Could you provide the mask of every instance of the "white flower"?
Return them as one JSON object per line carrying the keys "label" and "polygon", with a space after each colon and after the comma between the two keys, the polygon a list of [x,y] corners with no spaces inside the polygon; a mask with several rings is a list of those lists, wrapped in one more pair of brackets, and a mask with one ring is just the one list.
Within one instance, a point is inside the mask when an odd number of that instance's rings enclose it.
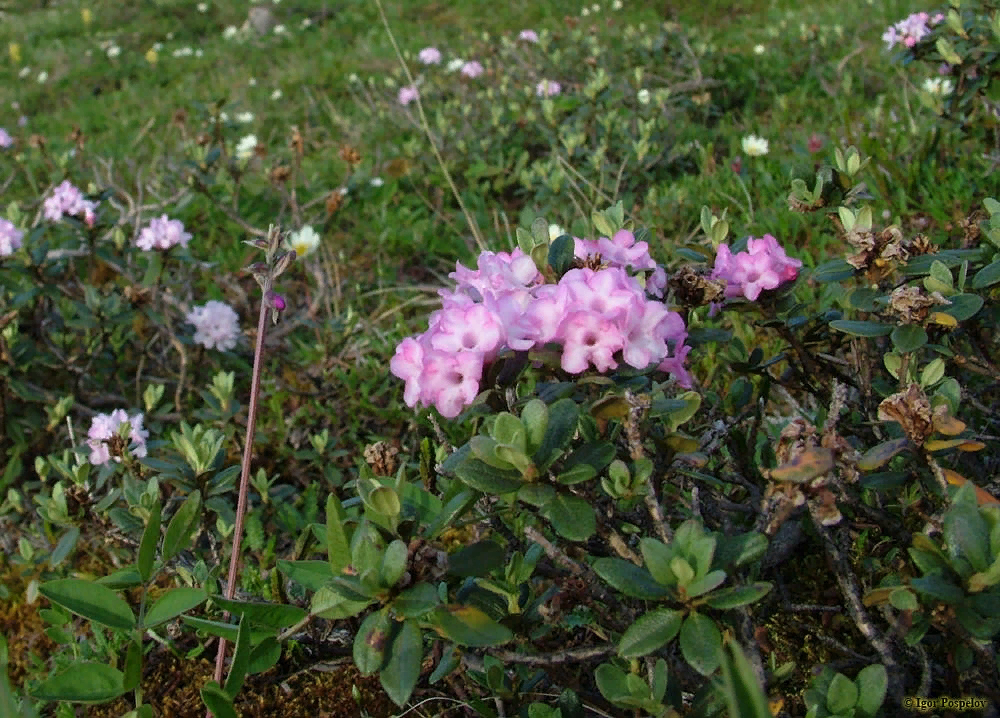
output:
{"label": "white flower", "polygon": [[623,8],[623,4],[622,0],[615,0],[612,4],[612,9],[616,11],[620,10]]}
{"label": "white flower", "polygon": [[276,35],[281,35],[286,34],[287,30],[286,26],[283,24],[277,24],[273,29],[273,33]]}
{"label": "white flower", "polygon": [[167,41],[168,40],[172,40],[174,36],[174,33],[172,32],[168,32],[166,36]]}
{"label": "white flower", "polygon": [[204,2],[200,2],[202,3],[198,3],[196,7],[199,12],[203,13],[207,12],[208,8],[208,4]]}
{"label": "white flower", "polygon": [[199,48],[194,53],[196,57],[202,57],[204,53],[203,54],[203,49]]}
{"label": "white flower", "polygon": [[765,46],[762,44],[757,44],[753,49],[754,54],[759,55],[763,55],[766,50]]}
{"label": "white flower", "polygon": [[591,7],[592,12],[596,14],[600,12],[601,7],[600,5],[595,3]]}
{"label": "white flower", "polygon": [[257,81],[255,77],[250,77],[248,80],[248,86],[253,87],[257,86]]}
{"label": "white flower", "polygon": [[637,94],[637,98],[641,105],[646,105],[650,103],[651,97],[651,92],[647,89],[644,88],[639,90]]}
{"label": "white flower", "polygon": [[37,76],[37,82],[40,84],[44,84],[47,80],[49,76],[46,71],[41,71]]}
{"label": "white flower", "polygon": [[146,440],[150,433],[143,428],[143,414],[139,413],[130,417],[124,409],[117,409],[110,414],[99,414],[95,416],[89,429],[87,443],[91,450],[89,462],[95,465],[102,465],[113,458],[117,463],[122,460],[119,456],[112,457],[110,453],[110,440],[119,434],[122,425],[128,424],[129,443],[135,446],[131,453],[134,457],[142,458],[147,455]]}
{"label": "white flower", "polygon": [[110,45],[106,51],[106,53],[109,58],[113,58],[118,57],[121,53],[121,48],[116,45]]}
{"label": "white flower", "polygon": [[229,122],[229,114],[223,111],[219,113],[219,120],[221,123],[225,123]]}
{"label": "white flower", "polygon": [[553,241],[560,236],[565,235],[566,233],[565,229],[557,224],[553,223],[548,226],[548,231],[550,239],[550,242]]}
{"label": "white flower", "polygon": [[237,123],[246,124],[250,123],[254,121],[254,113],[246,111],[248,112],[241,112],[236,115],[235,120]]}
{"label": "white flower", "polygon": [[31,72],[31,67],[25,66],[19,71],[18,75],[20,79],[26,78]]}
{"label": "white flower", "polygon": [[272,93],[270,97],[271,101],[276,101],[281,100],[283,92],[279,89],[275,89]]}
{"label": "white flower", "polygon": [[224,30],[222,34],[224,39],[231,39],[237,35],[239,31],[237,27],[233,25],[228,25]]}
{"label": "white flower", "polygon": [[360,82],[360,79],[356,73],[351,73],[348,78],[349,83],[356,83]]}
{"label": "white flower", "polygon": [[204,305],[193,309],[186,316],[186,322],[194,325],[196,329],[194,336],[194,341],[209,349],[229,350],[235,347],[240,333],[238,314],[228,305],[220,301],[212,300]]}
{"label": "white flower", "polygon": [[752,134],[742,138],[742,148],[744,153],[750,157],[754,157],[766,155],[769,150],[769,144],[767,140],[758,136]]}
{"label": "white flower", "polygon": [[369,182],[370,186],[377,188],[384,186],[384,180],[380,177],[372,177]]}
{"label": "white flower", "polygon": [[305,29],[311,26],[312,22],[311,18],[306,17],[308,18],[303,18],[303,19],[300,24],[301,29]]}
{"label": "white flower", "polygon": [[237,159],[243,161],[248,159],[253,155],[258,142],[256,135],[250,134],[239,140],[236,147],[235,152]]}
{"label": "white flower", "polygon": [[947,78],[936,77],[926,79],[923,84],[923,90],[932,95],[942,97],[950,95],[954,89],[954,85],[951,79]]}
{"label": "white flower", "polygon": [[194,55],[194,50],[190,47],[187,46],[175,49],[172,53],[172,56],[176,58],[183,57],[188,57]]}
{"label": "white flower", "polygon": [[584,17],[588,17],[590,14],[590,9],[586,7],[583,7],[581,11],[581,16]]}
{"label": "white flower", "polygon": [[163,43],[159,42],[152,44],[152,50],[155,52],[160,52],[163,48]]}
{"label": "white flower", "polygon": [[448,72],[455,72],[461,70],[465,63],[464,59],[458,58],[450,60],[446,68]]}
{"label": "white flower", "polygon": [[297,258],[305,257],[315,251],[319,245],[321,238],[319,234],[309,225],[305,225],[299,231],[291,233],[288,237],[286,241],[288,248],[294,250]]}

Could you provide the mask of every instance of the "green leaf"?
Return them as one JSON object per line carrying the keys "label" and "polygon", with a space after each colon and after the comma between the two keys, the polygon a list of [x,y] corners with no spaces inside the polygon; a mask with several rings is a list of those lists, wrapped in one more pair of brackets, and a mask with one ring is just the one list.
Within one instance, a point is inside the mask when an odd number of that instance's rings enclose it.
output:
{"label": "green leaf", "polygon": [[507,412],[502,412],[496,415],[491,432],[491,436],[498,444],[509,446],[519,453],[526,453],[528,445],[526,431],[520,419]]}
{"label": "green leaf", "polygon": [[281,630],[294,625],[306,617],[308,611],[297,606],[285,604],[276,604],[260,602],[245,602],[226,599],[220,596],[212,596],[212,601],[222,609],[229,612],[235,616],[243,616],[247,620],[261,626]]}
{"label": "green leaf", "polygon": [[169,523],[164,537],[162,549],[162,557],[164,562],[168,561],[189,545],[199,525],[201,516],[201,494],[197,490],[188,496],[174,514]]}
{"label": "green leaf", "polygon": [[229,670],[223,689],[230,699],[234,700],[242,688],[250,661],[252,648],[250,638],[250,628],[248,619],[244,616],[241,620],[238,628],[234,651]]}
{"label": "green leaf", "polygon": [[388,588],[395,586],[405,573],[408,560],[408,551],[407,544],[399,539],[395,539],[389,545],[383,554],[380,575],[382,585]]}
{"label": "green leaf", "polygon": [[905,325],[896,327],[892,330],[891,337],[892,343],[897,351],[901,353],[909,353],[921,348],[927,343],[928,337],[925,329],[918,325]]}
{"label": "green leaf", "polygon": [[527,442],[527,451],[533,454],[541,446],[548,423],[548,406],[538,398],[531,400],[523,407],[520,418],[524,428]]}
{"label": "green leaf", "polygon": [[765,554],[769,545],[767,537],[763,534],[758,532],[749,532],[741,534],[719,537],[715,553],[715,566],[721,568],[738,567],[757,560]]}
{"label": "green leaf", "polygon": [[675,554],[671,547],[656,539],[644,538],[640,540],[640,549],[645,565],[656,582],[665,586],[671,586],[678,582],[678,578],[670,565]]}
{"label": "green leaf", "polygon": [[879,468],[885,464],[895,456],[907,448],[910,444],[909,439],[903,437],[882,442],[869,450],[864,454],[858,464],[858,468],[863,471],[870,471]]}
{"label": "green leaf", "polygon": [[1000,259],[982,268],[974,277],[971,285],[973,289],[984,289],[1000,282]]}
{"label": "green leaf", "polygon": [[880,664],[874,664],[866,667],[858,673],[854,681],[858,689],[858,699],[856,705],[856,710],[860,711],[864,716],[871,717],[876,715],[884,700],[888,687],[887,672],[884,666]]}
{"label": "green leaf", "polygon": [[76,614],[100,624],[127,631],[135,627],[136,618],[128,604],[115,592],[101,584],[79,579],[59,579],[40,585],[39,592],[53,602]]}
{"label": "green leaf", "polygon": [[125,693],[123,673],[112,666],[102,663],[81,661],[74,663],[68,668],[46,679],[29,693],[38,700],[55,701],[63,701],[77,703],[100,703],[112,700]]}
{"label": "green leaf", "polygon": [[964,600],[965,595],[962,589],[939,574],[933,573],[919,578],[911,579],[910,586],[921,593],[948,604],[958,604]]}
{"label": "green leaf", "polygon": [[124,666],[122,687],[125,692],[132,691],[138,686],[142,676],[142,645],[134,639],[127,644]]}
{"label": "green leaf", "polygon": [[401,630],[397,633],[390,647],[388,661],[380,673],[380,681],[383,688],[392,700],[401,707],[407,702],[419,678],[423,653],[422,633],[415,622],[408,620],[403,622]]}
{"label": "green leaf", "polygon": [[333,493],[327,498],[326,509],[326,529],[327,555],[332,575],[340,574],[346,566],[350,565],[350,554],[349,541],[346,533],[345,526],[347,519],[340,500]]}
{"label": "green leaf", "polygon": [[533,457],[536,466],[543,471],[560,456],[576,432],[579,415],[579,406],[575,401],[569,398],[563,398],[549,406],[549,420],[541,446]]}
{"label": "green leaf", "polygon": [[572,541],[586,541],[596,530],[596,520],[593,508],[590,503],[578,496],[560,493],[542,508],[542,514],[551,522],[553,527],[560,536]]}
{"label": "green leaf", "polygon": [[548,263],[558,278],[572,268],[574,259],[574,242],[573,238],[567,235],[562,235],[554,240],[549,247],[548,258]]}
{"label": "green leaf", "polygon": [[616,451],[614,444],[604,441],[595,441],[580,446],[567,456],[563,464],[563,474],[569,473],[573,469],[582,465],[590,466],[594,470],[595,475],[607,467],[615,459]]}
{"label": "green leaf", "polygon": [[842,674],[837,673],[833,678],[828,689],[826,703],[828,710],[833,714],[845,714],[856,705],[858,698],[858,689],[854,682]]}
{"label": "green leaf", "polygon": [[392,603],[392,607],[397,613],[405,618],[416,618],[424,615],[438,606],[441,602],[436,588],[428,583],[418,583],[400,593]]}
{"label": "green leaf", "polygon": [[729,650],[724,652],[722,659],[723,690],[728,708],[728,715],[743,718],[772,718],[766,695],[758,683],[752,665],[738,644],[734,641],[728,644]]}
{"label": "green leaf", "polygon": [[476,490],[491,494],[503,494],[516,492],[524,483],[519,473],[510,469],[499,469],[471,456],[471,446],[467,444],[451,454],[442,465],[442,470],[446,473],[452,473],[464,483]]}
{"label": "green leaf", "polygon": [[580,463],[573,467],[563,471],[556,477],[556,481],[561,484],[566,486],[579,484],[589,480],[595,477],[597,472],[591,465],[584,463]]}
{"label": "green leaf", "polygon": [[280,559],[276,562],[278,570],[289,579],[298,583],[310,591],[316,591],[327,584],[334,577],[330,561],[308,560],[291,561]]}
{"label": "green leaf", "polygon": [[156,548],[160,539],[161,513],[161,501],[155,501],[140,542],[137,561],[137,568],[143,582],[147,582],[151,578],[156,552]]}
{"label": "green leaf", "polygon": [[325,586],[317,590],[310,603],[310,613],[320,618],[334,620],[352,617],[359,614],[372,603],[374,599],[352,600],[347,598],[332,587]]}
{"label": "green leaf", "polygon": [[473,606],[453,604],[438,608],[427,619],[441,635],[459,645],[474,647],[484,647],[500,645],[513,639],[513,634],[509,629],[495,621],[480,609]]}
{"label": "green leaf", "polygon": [[247,667],[247,675],[253,675],[265,672],[277,664],[281,657],[282,653],[282,649],[281,645],[275,637],[266,637],[260,644],[253,648],[250,657]]}
{"label": "green leaf", "polygon": [[[80,530],[77,526],[72,526],[61,536],[59,541],[49,557],[49,562],[50,566],[55,567],[59,566],[75,547],[80,535]],[[0,478],[0,486],[4,485],[4,481]]]}
{"label": "green leaf", "polygon": [[857,270],[843,259],[836,259],[824,262],[817,266],[812,272],[812,279],[817,282],[823,283],[832,282],[838,282],[853,277]]}
{"label": "green leaf", "polygon": [[675,637],[680,630],[684,614],[680,611],[669,609],[658,609],[645,614],[634,622],[625,632],[618,645],[618,654],[624,658],[633,658],[647,655],[657,650]]}
{"label": "green leaf", "polygon": [[[234,642],[237,638],[238,628],[236,624],[220,622],[181,614],[181,619],[184,624],[196,630]],[[251,644],[256,645],[265,639],[276,635],[276,630],[251,626]]]}
{"label": "green leaf", "polygon": [[531,228],[531,235],[535,246],[549,244],[550,238],[548,227],[548,223],[544,217],[539,216],[532,221]]}
{"label": "green leaf", "polygon": [[355,637],[353,648],[353,656],[356,667],[364,675],[369,675],[381,669],[385,662],[388,644],[391,637],[390,632],[393,628],[393,623],[386,610],[380,610],[369,615],[362,623]]}
{"label": "green leaf", "polygon": [[536,507],[543,507],[554,499],[556,495],[556,489],[549,483],[531,482],[523,484],[516,494],[519,500]]}
{"label": "green leaf", "polygon": [[983,298],[976,294],[962,293],[947,298],[951,301],[950,305],[941,307],[940,311],[953,317],[960,322],[968,319],[975,315],[983,306],[984,302]]}
{"label": "green leaf", "polygon": [[144,622],[146,628],[151,628],[170,620],[196,607],[209,598],[203,589],[190,587],[176,587],[167,591],[160,596],[145,615]]}
{"label": "green leaf", "polygon": [[842,320],[835,320],[830,322],[829,326],[839,331],[856,336],[867,337],[874,337],[889,335],[894,329],[893,325],[870,321]]}
{"label": "green leaf", "polygon": [[690,614],[684,621],[680,633],[680,645],[683,656],[689,665],[704,676],[709,676],[717,669],[721,661],[722,637],[715,623],[712,619],[695,612]]}
{"label": "green leaf", "polygon": [[713,593],[705,597],[705,604],[712,608],[723,610],[741,607],[756,602],[770,591],[772,587],[771,582],[756,582],[750,585],[729,587]]}
{"label": "green leaf", "polygon": [[667,597],[670,592],[666,587],[657,582],[647,570],[623,559],[610,557],[597,559],[593,567],[596,573],[605,581],[614,588],[627,596],[647,600],[659,600]]}
{"label": "green leaf", "polygon": [[989,542],[990,528],[980,512],[974,505],[956,503],[945,513],[943,523],[943,533],[949,554],[954,558],[961,557],[968,561],[976,572],[986,571],[991,563],[990,547]]}
{"label": "green leaf", "polygon": [[203,702],[213,714],[215,718],[239,718],[237,714],[230,698],[215,681],[209,681],[202,688],[200,692]]}
{"label": "green leaf", "polygon": [[448,556],[448,572],[453,575],[461,577],[483,577],[494,571],[503,567],[505,552],[501,546],[492,540],[483,540],[469,545]]}

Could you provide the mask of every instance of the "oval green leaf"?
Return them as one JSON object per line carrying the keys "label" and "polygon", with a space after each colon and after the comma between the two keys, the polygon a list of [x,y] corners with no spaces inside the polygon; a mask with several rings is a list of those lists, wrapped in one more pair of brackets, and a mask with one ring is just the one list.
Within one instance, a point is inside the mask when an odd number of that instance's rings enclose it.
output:
{"label": "oval green leaf", "polygon": [[892,331],[891,336],[892,343],[897,351],[901,353],[909,353],[917,350],[924,346],[928,341],[928,337],[925,329],[918,325],[904,325],[895,327]]}
{"label": "oval green leaf", "polygon": [[147,613],[144,620],[146,628],[151,628],[170,620],[196,607],[207,600],[207,594],[203,589],[188,587],[178,587],[169,590],[160,596]]}
{"label": "oval green leaf", "polygon": [[683,655],[688,664],[703,676],[709,676],[718,668],[721,658],[722,636],[712,619],[697,613],[692,613],[685,619],[680,632],[680,646]]}
{"label": "oval green leaf", "polygon": [[736,608],[754,603],[768,593],[772,587],[771,582],[756,582],[750,585],[740,586],[735,586],[717,591],[705,597],[705,604],[713,608],[722,610]]}
{"label": "oval green leaf", "polygon": [[542,513],[551,523],[556,532],[565,538],[572,541],[586,541],[596,530],[596,520],[593,507],[584,499],[575,495],[563,494],[558,494],[542,508]]}
{"label": "oval green leaf", "polygon": [[407,702],[419,678],[423,652],[422,634],[415,622],[409,620],[404,622],[392,643],[387,663],[380,673],[380,681],[383,688],[392,700],[401,707]]}
{"label": "oval green leaf", "polygon": [[889,335],[893,330],[893,325],[870,321],[844,320],[835,320],[830,322],[829,326],[839,331],[856,336],[867,337],[875,337]]}
{"label": "oval green leaf", "polygon": [[30,692],[33,697],[41,700],[83,703],[96,703],[110,701],[125,693],[123,673],[107,664],[91,662],[75,662],[68,668],[48,678]]}
{"label": "oval green leaf", "polygon": [[131,608],[118,594],[101,584],[79,579],[59,579],[40,585],[39,592],[48,599],[74,613],[97,623],[114,628],[128,631],[134,628],[136,620]]}
{"label": "oval green leaf", "polygon": [[453,604],[436,609],[429,617],[429,621],[441,635],[460,645],[475,647],[485,647],[498,645],[508,642],[513,638],[513,634],[509,629],[495,621],[480,609],[472,606]]}
{"label": "oval green leaf", "polygon": [[680,630],[683,618],[683,612],[669,609],[658,609],[648,613],[638,619],[626,630],[619,643],[618,650],[619,655],[625,658],[633,658],[647,655],[657,650],[675,637]]}

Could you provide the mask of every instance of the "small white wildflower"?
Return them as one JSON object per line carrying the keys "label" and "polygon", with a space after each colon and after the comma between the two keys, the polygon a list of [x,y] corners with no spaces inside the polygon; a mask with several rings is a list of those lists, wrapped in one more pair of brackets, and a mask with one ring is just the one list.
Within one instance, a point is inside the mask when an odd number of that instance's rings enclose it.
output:
{"label": "small white wildflower", "polygon": [[638,91],[637,96],[638,101],[643,105],[648,105],[651,99],[651,92],[647,89],[643,88]]}
{"label": "small white wildflower", "polygon": [[348,193],[348,188],[345,186],[339,187],[336,191],[341,197],[346,196]]}
{"label": "small white wildflower", "polygon": [[253,122],[255,117],[252,112],[247,111],[236,114],[235,121],[242,124],[247,124]]}
{"label": "small white wildflower", "polygon": [[204,53],[203,54],[203,49],[199,48],[194,53],[196,57],[202,57]]}
{"label": "small white wildflower", "polygon": [[271,94],[270,98],[272,101],[276,101],[281,100],[283,92],[279,89],[275,89]]}
{"label": "small white wildflower", "polygon": [[257,86],[257,79],[254,77],[250,77],[248,80],[248,86],[253,87]]}
{"label": "small white wildflower", "polygon": [[349,83],[357,83],[361,80],[360,79],[356,73],[351,73],[348,78]]}
{"label": "small white wildflower", "polygon": [[598,4],[596,3],[591,6],[591,8],[592,12],[596,14],[600,12],[601,8],[602,7]]}
{"label": "small white wildflower", "polygon": [[762,44],[757,44],[753,49],[754,54],[759,55],[763,55],[766,51],[766,47]]}
{"label": "small white wildflower", "polygon": [[222,123],[228,123],[230,118],[227,112],[223,111],[219,113],[219,121]]}
{"label": "small white wildflower", "polygon": [[590,14],[590,9],[586,7],[583,7],[581,11],[581,16],[584,17],[588,17]]}
{"label": "small white wildflower", "polygon": [[369,182],[370,186],[377,188],[384,186],[384,180],[380,177],[372,177]]}
{"label": "small white wildflower", "polygon": [[295,251],[297,258],[304,257],[314,252],[320,244],[321,236],[309,225],[304,225],[301,229],[290,234],[286,241],[289,248]]}
{"label": "small white wildflower", "polygon": [[190,47],[186,46],[179,48],[175,49],[172,54],[174,58],[187,57],[194,55],[194,50]]}
{"label": "small white wildflower", "polygon": [[25,65],[18,74],[19,78],[22,79],[26,78],[31,72],[31,68]]}
{"label": "small white wildflower", "polygon": [[172,32],[168,32],[166,36],[166,39],[169,40],[173,40],[174,36],[174,33]]}
{"label": "small white wildflower", "polygon": [[446,67],[447,72],[455,72],[461,70],[465,63],[463,59],[459,58],[455,58],[450,61]]}
{"label": "small white wildflower", "polygon": [[114,58],[118,57],[121,53],[121,48],[116,45],[112,45],[107,48],[106,53],[109,58]]}
{"label": "small white wildflower", "polygon": [[565,229],[557,224],[553,223],[549,225],[548,229],[550,240],[550,242],[553,241],[560,236],[565,235],[566,233]]}
{"label": "small white wildflower", "polygon": [[287,27],[283,24],[277,24],[273,29],[273,33],[276,35],[282,35],[287,33]]}
{"label": "small white wildflower", "polygon": [[309,18],[305,18],[301,21],[300,25],[301,29],[305,29],[311,26],[312,22],[313,21]]}
{"label": "small white wildflower", "polygon": [[155,52],[160,52],[163,48],[163,43],[159,42],[152,44],[152,50]]}
{"label": "small white wildflower", "polygon": [[237,27],[233,25],[228,25],[224,30],[222,34],[224,39],[231,39],[237,35],[239,31]]}
{"label": "small white wildflower", "polygon": [[923,88],[924,91],[934,96],[943,97],[950,95],[954,89],[954,85],[951,79],[947,78],[936,77],[924,79]]}
{"label": "small white wildflower", "polygon": [[45,71],[41,71],[37,76],[37,82],[40,84],[44,84],[48,80],[49,74]]}
{"label": "small white wildflower", "polygon": [[238,141],[235,151],[237,159],[242,161],[248,159],[253,155],[258,143],[257,137],[253,134],[249,134]]}
{"label": "small white wildflower", "polygon": [[622,0],[615,0],[612,4],[612,9],[616,11],[620,10],[623,8],[623,4]]}
{"label": "small white wildflower", "polygon": [[751,134],[743,138],[741,144],[744,153],[751,157],[756,157],[768,154],[769,150],[769,144],[767,140],[756,135]]}
{"label": "small white wildflower", "polygon": [[197,10],[201,13],[206,13],[208,9],[208,4],[204,2],[202,2],[197,4]]}

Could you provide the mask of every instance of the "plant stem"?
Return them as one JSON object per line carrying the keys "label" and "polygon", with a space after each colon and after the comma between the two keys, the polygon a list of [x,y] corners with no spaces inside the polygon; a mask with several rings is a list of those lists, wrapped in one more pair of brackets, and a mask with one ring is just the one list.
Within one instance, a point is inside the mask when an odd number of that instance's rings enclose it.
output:
{"label": "plant stem", "polygon": [[[266,287],[262,298],[259,316],[252,374],[246,438],[243,452],[241,476],[233,537],[233,542],[226,587],[224,592],[225,598],[231,600],[234,595],[239,566],[241,545],[250,474],[250,467],[257,412],[264,337],[267,324],[267,304],[265,298],[267,294]],[[214,680],[221,685],[225,660],[226,640],[220,637],[217,651]],[[212,716],[210,710],[207,715]]]}

